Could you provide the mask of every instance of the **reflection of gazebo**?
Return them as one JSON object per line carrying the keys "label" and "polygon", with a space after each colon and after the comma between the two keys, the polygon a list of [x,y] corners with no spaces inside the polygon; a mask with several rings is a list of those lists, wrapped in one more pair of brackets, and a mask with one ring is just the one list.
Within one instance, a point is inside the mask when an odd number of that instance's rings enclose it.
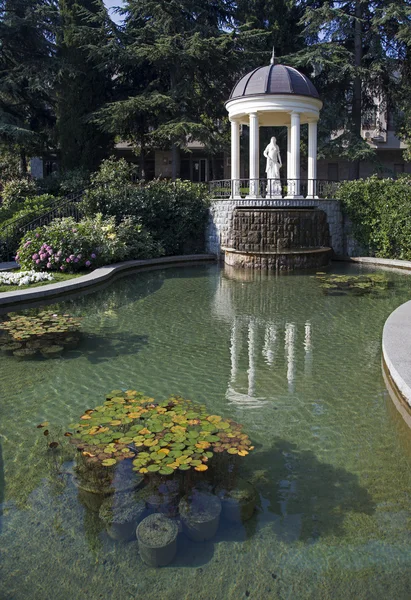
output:
{"label": "reflection of gazebo", "polygon": [[[264,126],[287,126],[287,132],[287,198],[301,198],[300,161],[300,126],[308,122],[308,168],[307,197],[314,198],[317,194],[316,186],[317,174],[317,124],[322,103],[314,86],[308,78],[292,67],[276,64],[273,57],[270,65],[258,68],[244,76],[235,86],[226,105],[231,123],[231,198],[239,198],[241,187],[249,188],[249,198],[257,198],[267,194],[267,190],[273,189],[271,181],[266,181],[261,185],[259,170],[260,153],[259,142],[259,127]],[[242,183],[240,177],[240,125],[249,125],[249,181]],[[279,180],[274,187],[281,194]]]}

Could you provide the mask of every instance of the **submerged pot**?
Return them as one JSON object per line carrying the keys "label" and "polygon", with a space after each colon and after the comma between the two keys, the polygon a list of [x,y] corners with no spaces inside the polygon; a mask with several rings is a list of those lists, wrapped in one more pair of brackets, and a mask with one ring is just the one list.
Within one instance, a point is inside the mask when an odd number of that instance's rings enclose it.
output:
{"label": "submerged pot", "polygon": [[135,537],[137,524],[142,520],[146,512],[145,503],[137,498],[135,493],[124,492],[124,493],[114,494],[104,499],[99,510],[99,514],[106,526],[107,533],[112,539],[120,541],[128,541]]}
{"label": "submerged pot", "polygon": [[178,505],[180,497],[179,486],[178,482],[173,480],[164,481],[157,484],[149,485],[140,492],[140,498],[145,501],[147,508],[154,513],[161,513],[171,517],[176,516],[178,512]]}
{"label": "submerged pot", "polygon": [[152,567],[166,566],[174,559],[177,549],[178,524],[161,513],[154,513],[141,521],[137,528],[136,532],[139,548],[140,555],[144,563]]}
{"label": "submerged pot", "polygon": [[258,497],[256,490],[250,483],[238,477],[233,487],[227,488],[220,486],[215,490],[222,503],[222,513],[224,518],[229,521],[235,523],[241,523],[246,521],[252,517],[255,509]]}
{"label": "submerged pot", "polygon": [[181,499],[179,506],[180,516],[183,526],[183,531],[191,541],[200,542],[209,540],[215,536],[218,528],[222,507],[220,499],[216,496],[208,492],[199,491],[195,489],[188,495]]}

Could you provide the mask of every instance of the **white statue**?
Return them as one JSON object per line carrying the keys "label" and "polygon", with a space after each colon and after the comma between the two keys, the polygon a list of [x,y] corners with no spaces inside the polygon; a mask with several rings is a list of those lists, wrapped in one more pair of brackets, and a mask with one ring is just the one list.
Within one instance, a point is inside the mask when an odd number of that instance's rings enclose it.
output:
{"label": "white statue", "polygon": [[265,149],[263,154],[267,158],[266,167],[267,179],[280,179],[280,169],[282,166],[282,164],[279,147],[276,142],[276,138],[272,137],[270,142]]}
{"label": "white statue", "polygon": [[281,196],[280,170],[282,166],[282,164],[279,147],[276,142],[276,138],[272,137],[270,142],[265,149],[263,153],[267,160],[266,162],[267,186],[267,196]]}

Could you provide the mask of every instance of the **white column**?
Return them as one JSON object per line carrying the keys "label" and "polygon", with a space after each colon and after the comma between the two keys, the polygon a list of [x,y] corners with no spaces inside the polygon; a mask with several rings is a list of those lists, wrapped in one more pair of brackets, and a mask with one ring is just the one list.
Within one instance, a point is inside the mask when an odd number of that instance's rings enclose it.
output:
{"label": "white column", "polygon": [[293,184],[290,180],[292,179],[292,171],[291,144],[291,125],[287,126],[287,196],[290,196]]}
{"label": "white column", "polygon": [[240,131],[240,126],[239,121],[231,120],[231,198],[240,198]]}
{"label": "white column", "polygon": [[288,190],[288,197],[301,197],[300,194],[300,114],[297,112],[291,112],[291,169],[290,178],[292,181],[291,189]]}
{"label": "white column", "polygon": [[312,198],[317,198],[317,137],[317,120],[313,120],[308,122],[308,192],[307,197]]}
{"label": "white column", "polygon": [[249,116],[249,173],[250,181],[249,198],[255,198],[259,196],[259,126],[258,113],[251,113]]}

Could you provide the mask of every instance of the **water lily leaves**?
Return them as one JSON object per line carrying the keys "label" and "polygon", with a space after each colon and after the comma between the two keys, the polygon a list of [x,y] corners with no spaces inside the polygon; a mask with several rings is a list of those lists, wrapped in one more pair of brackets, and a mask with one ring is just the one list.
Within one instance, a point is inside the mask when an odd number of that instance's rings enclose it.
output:
{"label": "water lily leaves", "polygon": [[221,439],[216,435],[210,435],[204,438],[208,442],[217,442]]}
{"label": "water lily leaves", "polygon": [[208,468],[208,466],[204,464],[202,464],[194,467],[196,471],[203,472],[207,470]]}
{"label": "water lily leaves", "polygon": [[190,464],[183,463],[178,465],[178,469],[182,471],[186,471],[190,469],[191,468]]}
{"label": "water lily leaves", "polygon": [[163,475],[169,475],[173,474],[174,471],[173,468],[172,468],[168,466],[163,466],[159,471],[160,474]]}
{"label": "water lily leaves", "polygon": [[148,469],[143,467],[144,468],[139,469],[139,473],[142,474],[146,474],[148,473]]}
{"label": "water lily leaves", "polygon": [[133,441],[133,439],[134,438],[125,436],[126,437],[121,437],[119,440],[120,443],[127,444],[131,444]]}
{"label": "water lily leaves", "polygon": [[115,458],[108,458],[104,460],[103,459],[102,464],[101,462],[102,466],[109,467],[115,465],[117,461],[116,460]]}
{"label": "water lily leaves", "polygon": [[229,455],[230,454],[233,455],[238,454],[238,449],[234,447],[229,447],[227,451]]}
{"label": "water lily leaves", "polygon": [[145,439],[143,443],[144,443],[144,446],[149,447],[156,445],[156,440],[151,438],[147,438],[149,439]]}
{"label": "water lily leaves", "polygon": [[116,419],[109,422],[109,424],[113,426],[117,426],[122,424],[122,421],[120,419]]}
{"label": "water lily leaves", "polygon": [[248,451],[244,450],[239,450],[238,453],[238,455],[242,457],[248,455],[249,453]]}
{"label": "water lily leaves", "polygon": [[156,472],[160,470],[160,466],[157,464],[152,464],[148,466],[147,469],[150,472]]}

